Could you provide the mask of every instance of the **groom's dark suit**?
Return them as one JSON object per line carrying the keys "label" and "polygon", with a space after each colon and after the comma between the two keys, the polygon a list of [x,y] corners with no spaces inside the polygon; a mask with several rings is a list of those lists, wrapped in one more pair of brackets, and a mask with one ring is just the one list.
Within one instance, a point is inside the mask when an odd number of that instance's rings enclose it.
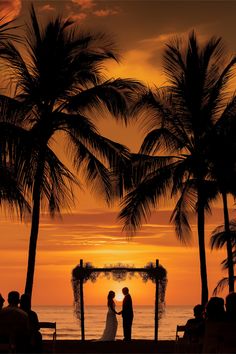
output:
{"label": "groom's dark suit", "polygon": [[130,341],[131,339],[131,330],[133,318],[133,314],[132,301],[130,294],[127,294],[124,298],[123,300],[122,309],[123,324],[124,340],[126,341]]}

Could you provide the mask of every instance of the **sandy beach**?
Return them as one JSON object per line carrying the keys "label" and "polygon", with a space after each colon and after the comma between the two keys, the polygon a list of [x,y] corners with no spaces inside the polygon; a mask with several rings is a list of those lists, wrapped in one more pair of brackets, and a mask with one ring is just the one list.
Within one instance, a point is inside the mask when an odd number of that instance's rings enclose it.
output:
{"label": "sandy beach", "polygon": [[[88,353],[123,353],[157,353],[161,354],[168,353],[173,353],[175,348],[175,341],[161,340],[157,342],[150,340],[133,340],[130,342],[124,342],[119,340],[112,342],[99,342],[91,341],[69,340],[56,340],[55,353],[81,353],[79,354]],[[45,353],[52,352],[52,340],[45,340],[43,343],[43,348]]]}

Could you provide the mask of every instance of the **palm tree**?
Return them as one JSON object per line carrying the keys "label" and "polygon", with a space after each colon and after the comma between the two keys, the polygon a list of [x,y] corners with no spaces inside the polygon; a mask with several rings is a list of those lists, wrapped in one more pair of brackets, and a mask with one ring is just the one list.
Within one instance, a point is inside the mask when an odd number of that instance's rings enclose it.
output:
{"label": "palm tree", "polygon": [[[188,220],[189,213],[197,212],[197,222],[201,283],[202,292],[201,297],[202,305],[208,301],[208,287],[205,248],[205,211],[210,210],[209,202],[217,196],[217,188],[210,178],[209,163],[209,140],[214,126],[218,119],[225,101],[224,93],[229,79],[232,67],[235,65],[236,59],[225,61],[224,48],[221,38],[212,38],[205,44],[200,46],[194,31],[189,36],[187,45],[178,38],[167,44],[163,57],[164,69],[169,81],[169,87],[148,91],[141,99],[134,111],[145,111],[144,119],[141,124],[145,127],[147,134],[141,146],[140,153],[144,155],[144,162],[140,161],[138,174],[135,166],[135,188],[129,192],[123,201],[123,208],[119,216],[124,222],[124,228],[129,231],[135,231],[141,224],[143,218],[147,218],[152,207],[156,207],[163,197],[179,198],[170,219],[175,223],[177,235],[181,241],[187,242],[190,235],[191,228]],[[155,155],[159,153],[159,158],[156,156],[152,166],[150,159],[147,167],[147,155]],[[158,168],[157,159],[165,159],[165,164]]]}
{"label": "palm tree", "polygon": [[211,166],[211,176],[217,185],[217,188],[222,197],[224,218],[224,231],[227,248],[228,270],[228,278],[229,290],[230,292],[234,291],[234,269],[232,245],[230,224],[228,206],[228,200],[227,195],[232,194],[235,198],[236,192],[235,176],[236,170],[236,161],[235,157],[236,145],[235,141],[236,127],[235,121],[236,113],[236,98],[233,96],[223,111],[220,117],[214,127],[211,138],[209,155],[210,157],[209,161]]}
{"label": "palm tree", "polygon": [[27,35],[25,39],[25,52],[23,56],[11,41],[5,46],[6,52],[5,59],[12,79],[16,85],[16,95],[14,99],[22,107],[14,126],[18,139],[17,145],[19,168],[23,183],[32,194],[32,217],[28,261],[28,266],[25,292],[31,295],[32,291],[36,256],[36,251],[41,209],[47,204],[52,215],[56,212],[60,212],[60,208],[71,204],[73,200],[73,185],[79,183],[78,179],[69,170],[56,154],[53,148],[53,143],[59,137],[62,146],[67,146],[67,156],[71,158],[76,169],[83,172],[88,185],[109,202],[112,195],[111,171],[118,163],[122,166],[129,157],[127,149],[121,145],[110,140],[100,135],[93,121],[97,111],[104,112],[104,107],[118,119],[126,119],[128,104],[135,96],[140,84],[132,79],[115,79],[105,80],[103,70],[106,60],[118,60],[111,41],[103,34],[79,33],[72,20],[62,20],[59,16],[41,28],[32,5],[31,10],[31,21],[27,29]]}
{"label": "palm tree", "polygon": [[[0,172],[0,204],[4,209],[8,209],[13,215],[17,213],[21,219],[26,213],[27,215],[30,211],[30,206],[26,199],[25,199],[23,187],[19,178],[16,172],[16,167],[12,159],[11,160],[12,152],[10,147],[11,145],[10,140],[8,136],[9,131],[5,131],[8,129],[5,121],[7,110],[6,100],[2,100],[0,103]],[[5,46],[6,42],[10,39],[18,41],[19,39],[17,35],[10,33],[10,31],[16,29],[16,26],[12,26],[13,21],[5,21],[5,17],[0,17],[0,58],[4,57],[5,51]]]}
{"label": "palm tree", "polygon": [[[211,249],[220,249],[224,247],[226,245],[228,248],[228,242],[230,238],[231,251],[232,253],[232,257],[229,261],[228,250],[227,248],[227,258],[222,261],[223,270],[224,269],[229,269],[232,261],[233,267],[236,262],[236,222],[235,220],[231,220],[230,222],[229,220],[229,230],[226,231],[225,226],[225,224],[223,225],[218,226],[215,230],[214,229],[211,236],[210,243]],[[212,293],[216,294],[224,288],[227,284],[230,285],[230,280],[234,282],[236,278],[235,277],[233,273],[233,279],[230,279],[231,274],[229,272],[227,277],[222,278],[218,283],[216,287]],[[231,289],[229,286],[229,291],[231,291]]]}

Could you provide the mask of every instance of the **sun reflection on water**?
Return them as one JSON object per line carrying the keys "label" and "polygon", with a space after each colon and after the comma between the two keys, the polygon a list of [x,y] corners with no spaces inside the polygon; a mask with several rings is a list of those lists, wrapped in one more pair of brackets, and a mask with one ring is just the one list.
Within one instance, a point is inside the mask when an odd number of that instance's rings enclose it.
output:
{"label": "sun reflection on water", "polygon": [[121,291],[118,291],[115,296],[115,300],[118,302],[122,302],[123,300],[124,295],[123,295]]}

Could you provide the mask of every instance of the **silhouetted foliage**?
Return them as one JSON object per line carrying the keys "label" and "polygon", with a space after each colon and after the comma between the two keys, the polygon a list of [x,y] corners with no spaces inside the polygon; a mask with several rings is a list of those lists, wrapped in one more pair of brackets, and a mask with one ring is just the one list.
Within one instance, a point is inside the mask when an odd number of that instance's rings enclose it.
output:
{"label": "silhouetted foliage", "polygon": [[141,85],[137,81],[130,79],[113,79],[107,80],[104,76],[105,61],[110,60],[119,60],[110,37],[100,33],[80,33],[72,20],[58,17],[41,26],[38,20],[33,6],[31,6],[30,17],[24,41],[26,52],[22,53],[12,41],[5,44],[5,52],[4,56],[11,82],[16,85],[16,94],[11,103],[11,107],[17,106],[18,113],[15,121],[8,121],[18,140],[15,149],[18,153],[19,168],[25,191],[32,194],[32,219],[29,250],[28,268],[25,292],[31,295],[32,291],[35,263],[36,251],[41,209],[47,206],[51,215],[60,212],[61,208],[69,207],[74,200],[73,186],[81,184],[77,177],[71,172],[56,153],[54,147],[58,137],[62,143],[62,147],[66,147],[66,155],[73,162],[75,169],[79,171],[90,188],[109,203],[113,195],[113,172],[117,170],[117,165],[124,166],[129,157],[129,151],[123,146],[100,135],[93,121],[96,116],[95,110],[104,112],[104,107],[119,119],[126,120],[128,109]]}
{"label": "silhouetted foliage", "polygon": [[[232,69],[236,62],[236,58],[227,59],[221,38],[213,37],[204,44],[200,45],[193,31],[189,36],[187,43],[178,37],[166,44],[163,59],[163,68],[169,82],[169,86],[146,91],[134,109],[134,114],[140,113],[141,123],[146,133],[140,152],[143,156],[139,163],[139,177],[135,182],[135,188],[131,189],[122,202],[122,210],[119,217],[124,220],[124,229],[130,233],[135,231],[150,214],[152,208],[158,207],[163,197],[178,199],[170,220],[175,224],[176,235],[183,242],[188,242],[191,232],[189,221],[189,216],[197,212],[197,220],[201,279],[202,281],[202,303],[206,304],[208,297],[208,292],[205,247],[205,211],[210,211],[210,203],[217,197],[219,190],[216,180],[212,178],[212,164],[210,160],[209,145],[212,139],[212,133],[224,109],[230,108],[231,102],[227,107],[225,94],[228,82],[232,74]],[[146,168],[146,155],[154,155],[152,168],[150,156],[149,169]],[[159,169],[156,162],[161,159],[164,163]]]}

